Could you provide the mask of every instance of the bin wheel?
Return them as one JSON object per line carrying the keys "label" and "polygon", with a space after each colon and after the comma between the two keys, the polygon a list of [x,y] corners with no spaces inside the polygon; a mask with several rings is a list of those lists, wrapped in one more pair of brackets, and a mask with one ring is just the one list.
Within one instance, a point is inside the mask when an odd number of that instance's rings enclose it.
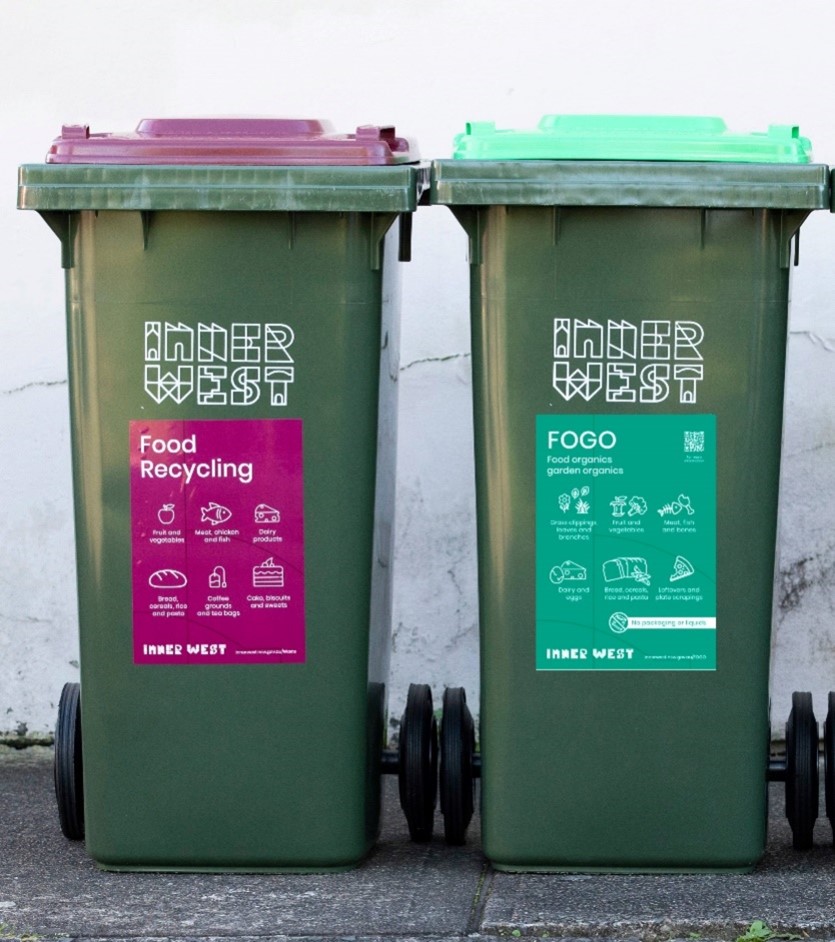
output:
{"label": "bin wheel", "polygon": [[475,780],[473,762],[475,747],[475,733],[473,719],[466,702],[465,688],[447,688],[444,693],[440,737],[440,802],[444,820],[445,841],[451,845],[461,845],[465,843],[467,829],[473,815]]}
{"label": "bin wheel", "polygon": [[792,697],[792,708],[786,727],[786,812],[793,834],[793,847],[798,850],[811,849],[813,842],[813,831],[819,808],[818,747],[818,730],[812,707],[812,693],[793,692]]}
{"label": "bin wheel", "polygon": [[406,707],[401,720],[398,755],[399,763],[398,770],[400,803],[407,820],[411,839],[416,842],[426,842],[431,839],[434,825],[434,813],[437,800],[438,758],[438,743],[437,724],[434,716],[431,690],[428,685],[411,684],[408,693]]}
{"label": "bin wheel", "polygon": [[835,843],[835,692],[830,692],[828,696],[828,711],[824,726],[824,762],[825,784],[825,801],[826,813],[833,830],[833,839]]}
{"label": "bin wheel", "polygon": [[54,751],[54,783],[61,830],[69,840],[83,840],[85,833],[83,794],[82,740],[80,700],[80,685],[76,683],[66,683],[63,688],[59,702]]}

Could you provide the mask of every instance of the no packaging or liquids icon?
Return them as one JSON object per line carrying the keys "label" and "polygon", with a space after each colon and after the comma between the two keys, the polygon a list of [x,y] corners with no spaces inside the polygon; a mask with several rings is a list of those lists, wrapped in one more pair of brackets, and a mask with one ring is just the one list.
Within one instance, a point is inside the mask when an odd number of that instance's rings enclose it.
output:
{"label": "no packaging or liquids icon", "polygon": [[613,632],[620,634],[625,632],[627,630],[629,621],[628,617],[625,613],[619,612],[614,612],[609,619],[609,626]]}

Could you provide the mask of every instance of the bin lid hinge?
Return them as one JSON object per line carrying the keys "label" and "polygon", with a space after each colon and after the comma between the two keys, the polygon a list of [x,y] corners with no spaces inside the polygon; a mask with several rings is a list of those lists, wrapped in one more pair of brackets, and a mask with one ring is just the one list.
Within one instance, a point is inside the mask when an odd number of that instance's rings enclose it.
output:
{"label": "bin lid hinge", "polygon": [[70,211],[48,211],[42,210],[38,212],[49,227],[58,237],[61,243],[62,250],[61,263],[63,269],[70,269],[74,267],[74,244],[78,221],[78,213]]}

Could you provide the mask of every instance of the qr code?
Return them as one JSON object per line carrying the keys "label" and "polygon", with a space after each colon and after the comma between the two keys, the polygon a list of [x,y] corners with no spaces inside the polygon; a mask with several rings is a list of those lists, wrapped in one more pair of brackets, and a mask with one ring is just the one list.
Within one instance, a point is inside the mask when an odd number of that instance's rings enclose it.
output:
{"label": "qr code", "polygon": [[705,435],[704,431],[684,431],[684,448],[685,452],[690,453],[704,452],[705,446]]}

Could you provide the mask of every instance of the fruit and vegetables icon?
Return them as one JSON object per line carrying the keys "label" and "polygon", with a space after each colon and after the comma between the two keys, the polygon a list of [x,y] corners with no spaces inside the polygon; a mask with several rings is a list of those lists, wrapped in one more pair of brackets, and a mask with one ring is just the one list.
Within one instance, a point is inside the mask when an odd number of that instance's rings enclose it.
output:
{"label": "fruit and vegetables icon", "polygon": [[158,520],[161,525],[166,526],[171,525],[175,519],[175,505],[172,503],[164,503],[157,513]]}

